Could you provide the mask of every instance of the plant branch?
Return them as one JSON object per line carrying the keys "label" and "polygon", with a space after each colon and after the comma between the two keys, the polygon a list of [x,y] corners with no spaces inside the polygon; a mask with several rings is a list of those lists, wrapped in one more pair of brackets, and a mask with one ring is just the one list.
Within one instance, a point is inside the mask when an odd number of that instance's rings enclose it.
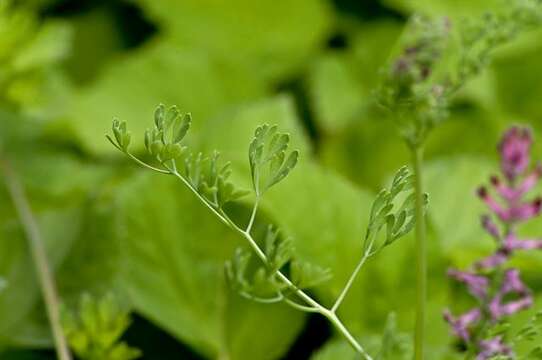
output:
{"label": "plant branch", "polygon": [[415,338],[414,339],[414,360],[424,360],[425,327],[425,322],[426,316],[425,311],[427,291],[427,260],[426,229],[424,213],[423,186],[422,176],[423,148],[421,147],[412,148],[413,164],[415,179],[415,185],[416,239],[416,255],[417,259],[416,266],[417,288]]}
{"label": "plant branch", "polygon": [[331,309],[331,312],[335,313],[343,301],[353,284],[353,283],[357,276],[359,272],[369,257],[370,253],[370,249],[369,247],[369,251],[366,251],[363,256],[358,263],[355,269],[351,275],[344,288]]}
{"label": "plant branch", "polygon": [[36,271],[47,311],[49,321],[53,335],[57,355],[60,360],[71,360],[69,349],[61,326],[59,308],[59,300],[53,275],[47,259],[46,251],[38,225],[34,217],[23,188],[15,173],[6,159],[0,158],[0,169],[3,175],[5,183],[28,241],[29,247],[33,261],[36,267]]}
{"label": "plant branch", "polygon": [[131,158],[133,160],[140,165],[149,169],[163,174],[167,174],[171,175],[172,173],[173,172],[154,167],[142,161],[133,155],[129,152],[125,152],[127,156]]}
{"label": "plant branch", "polygon": [[[276,276],[297,295],[301,299],[310,306],[306,307],[298,304],[288,299],[284,299],[286,303],[291,306],[304,311],[315,312],[319,313],[326,317],[347,340],[355,350],[367,360],[373,359],[355,339],[337,316],[330,310],[323,306],[302,290],[295,286],[288,277],[278,270]],[[171,173],[177,177],[196,195],[198,199],[206,205],[220,220],[247,240],[250,246],[264,264],[268,264],[268,260],[265,254],[260,248],[248,230],[251,230],[248,226],[246,231],[241,228],[234,222],[223,212],[212,207],[204,197],[199,194],[183,176],[173,169],[166,167]],[[254,205],[253,216],[255,216],[257,205]]]}
{"label": "plant branch", "polygon": [[250,233],[256,216],[257,211],[259,204],[260,198],[257,194],[256,199],[253,208],[251,216],[249,222],[245,231],[246,233]]}

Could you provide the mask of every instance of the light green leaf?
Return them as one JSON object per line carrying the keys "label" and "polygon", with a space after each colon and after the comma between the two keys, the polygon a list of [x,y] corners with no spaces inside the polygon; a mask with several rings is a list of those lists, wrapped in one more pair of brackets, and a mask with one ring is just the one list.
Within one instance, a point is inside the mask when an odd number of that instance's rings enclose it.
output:
{"label": "light green leaf", "polygon": [[[238,67],[211,58],[202,52],[177,47],[170,44],[149,44],[127,57],[120,58],[108,66],[97,81],[91,85],[82,89],[77,95],[71,108],[68,126],[85,149],[95,153],[110,153],[116,150],[103,139],[105,131],[109,126],[112,116],[129,122],[132,134],[143,134],[151,123],[152,111],[158,103],[177,104],[182,111],[190,111],[197,121],[195,125],[200,126],[209,119],[233,104],[257,97],[264,93],[263,85]],[[143,141],[137,139],[133,151],[137,152],[142,150]],[[186,117],[181,124],[186,124]],[[184,130],[179,130],[178,137]]]}
{"label": "light green leaf", "polygon": [[275,81],[293,73],[317,50],[327,35],[331,20],[330,7],[324,0],[300,0],[293,2],[285,0],[270,0],[255,2],[247,0],[236,0],[225,2],[218,0],[207,0],[203,1],[193,0],[185,1],[163,0],[137,0],[148,16],[159,24],[165,38],[176,44],[202,50],[216,58],[241,64],[252,75]]}

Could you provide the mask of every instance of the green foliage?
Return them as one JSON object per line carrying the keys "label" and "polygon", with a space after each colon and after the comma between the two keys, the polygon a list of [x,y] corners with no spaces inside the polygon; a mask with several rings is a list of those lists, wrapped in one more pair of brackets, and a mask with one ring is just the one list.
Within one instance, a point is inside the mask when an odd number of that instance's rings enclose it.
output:
{"label": "green foliage", "polygon": [[203,3],[197,0],[189,0],[181,2],[168,0],[136,0],[147,16],[158,24],[163,29],[162,37],[179,46],[201,50],[224,63],[225,62],[240,64],[250,76],[263,78],[271,82],[279,81],[287,78],[318,51],[318,46],[324,42],[334,19],[330,5],[321,0],[299,0],[293,3],[286,0],[268,1],[257,3],[247,0],[234,0],[227,3],[215,0],[207,0]]}
{"label": "green foliage", "polygon": [[[219,223],[208,210],[173,177],[142,174],[129,179],[115,191],[115,220],[119,225],[115,237],[120,239],[124,256],[122,261],[120,283],[129,296],[136,311],[190,347],[201,356],[212,358],[223,356],[232,359],[276,359],[285,354],[303,325],[303,315],[281,304],[265,305],[245,300],[229,291],[224,281],[224,263],[231,257],[239,243],[238,236]],[[267,324],[256,333],[252,330],[259,324]]]}
{"label": "green foliage", "polygon": [[[333,277],[309,290],[323,304],[332,304],[348,279],[360,255],[375,193],[408,158],[408,152],[374,107],[371,92],[386,74],[377,70],[401,52],[392,48],[406,23],[394,11],[449,17],[452,24],[445,51],[427,82],[444,78],[458,81],[460,62],[471,80],[446,105],[450,119],[434,129],[425,149],[430,162],[425,173],[432,206],[428,209],[430,270],[428,358],[459,359],[450,351],[448,330],[441,320],[441,304],[460,300],[442,277],[448,265],[465,266],[493,244],[479,229],[476,216],[483,210],[471,194],[489,171],[488,158],[492,158],[497,137],[508,121],[530,121],[540,117],[540,32],[515,31],[508,20],[527,25],[522,19],[504,16],[515,8],[501,0],[380,0],[370,6],[315,0],[211,3],[135,0],[126,8],[144,16],[117,17],[126,4],[77,4],[67,13],[50,0],[0,2],[4,6],[0,20],[0,139],[22,179],[43,234],[63,300],[71,304],[83,290],[102,293],[120,286],[127,290],[138,314],[204,358],[271,359],[283,358],[303,327],[303,315],[281,304],[264,305],[242,299],[224,286],[224,264],[241,244],[238,236],[216,219],[171,178],[145,175],[112,155],[117,150],[102,138],[113,114],[128,122],[132,137],[126,151],[162,166],[145,145],[143,135],[150,126],[149,110],[161,101],[189,109],[197,120],[179,145],[184,149],[176,161],[178,171],[214,209],[222,209],[241,224],[250,217],[249,196],[215,202],[209,174],[225,169],[227,180],[243,189],[252,189],[247,149],[259,124],[274,124],[291,135],[289,146],[302,152],[295,170],[263,197],[251,231],[270,263],[269,269],[253,254],[244,274],[250,286],[263,279],[252,291],[269,299],[277,298],[267,274],[289,259],[281,268],[289,277],[291,262],[304,260],[333,270]],[[0,294],[0,359],[40,359],[45,357],[29,350],[4,351],[4,347],[40,348],[52,345],[32,266],[17,219],[2,187],[0,197],[0,274],[9,285]],[[379,352],[381,328],[391,308],[396,311],[399,329],[412,329],[411,305],[414,301],[411,235],[374,259],[367,262],[337,314],[373,355]],[[336,335],[315,358],[354,359],[354,351]],[[540,253],[517,259],[538,299]],[[156,343],[151,357],[184,357]],[[52,120],[41,122],[5,112],[15,109]],[[534,359],[538,350],[526,341],[519,354]],[[486,50],[511,35],[507,44],[494,52]],[[277,240],[268,242],[266,229],[271,222]],[[388,236],[384,223],[377,238],[382,245]],[[393,215],[406,198],[398,195]],[[163,149],[162,137],[149,137]],[[220,158],[215,159],[214,148],[222,149]],[[281,255],[295,247],[295,256]],[[511,324],[510,334],[517,333],[517,324]],[[537,138],[541,127],[532,123]],[[528,231],[540,231],[535,222]],[[455,50],[468,45],[468,53]],[[535,11],[524,12],[534,20]]]}
{"label": "green foliage", "polygon": [[129,326],[130,324],[129,312],[121,306],[112,294],[107,295],[100,299],[94,298],[87,294],[81,296],[78,309],[75,311],[71,311],[66,308],[63,309],[62,318],[63,327],[70,346],[78,357],[83,360],[130,360],[140,358],[141,352],[137,349],[129,347],[126,343],[120,341],[120,338]]}
{"label": "green foliage", "polygon": [[51,80],[51,67],[59,64],[60,61],[66,58],[70,50],[71,31],[65,23],[52,21],[41,23],[36,14],[30,7],[11,0],[5,0],[0,5],[0,63],[2,67],[0,74],[0,101],[5,107],[14,105],[25,112],[33,112],[41,107],[43,98],[51,99],[55,94],[47,94],[46,90]]}
{"label": "green foliage", "polygon": [[411,358],[412,354],[410,339],[410,337],[403,334],[399,333],[397,326],[396,317],[395,313],[389,313],[381,342],[381,347],[378,355],[377,360],[392,360],[407,359]]}
{"label": "green foliage", "polygon": [[249,159],[252,177],[253,188],[257,197],[261,196],[271,187],[284,179],[295,166],[299,155],[297,150],[293,151],[286,155],[289,142],[289,134],[277,132],[277,126],[264,125],[257,128],[249,148]]}
{"label": "green foliage", "polygon": [[[21,147],[13,145],[4,150],[11,155],[16,152],[17,156],[12,165],[20,175],[43,238],[51,266],[55,270],[61,294],[68,301],[82,291],[102,290],[110,286],[116,270],[114,264],[118,255],[114,240],[110,238],[112,223],[106,207],[104,217],[98,216],[98,208],[103,194],[95,189],[95,183],[102,183],[107,188],[106,180],[109,173],[105,168],[81,161],[72,155],[58,151],[55,147],[44,145],[37,138]],[[0,293],[0,347],[13,346],[45,347],[52,343],[47,319],[43,314],[43,306],[32,259],[28,251],[25,235],[2,183],[0,190],[0,239],[5,240],[0,242],[0,273],[10,287]],[[90,205],[87,200],[91,193],[96,202]],[[90,243],[94,244],[92,248],[79,251]]]}
{"label": "green foliage", "polygon": [[[143,134],[149,127],[148,112],[160,102],[182,104],[182,108],[191,109],[192,114],[202,125],[229,107],[261,96],[266,93],[264,84],[256,78],[244,72],[242,68],[235,64],[221,62],[196,49],[183,47],[165,41],[157,43],[152,43],[137,49],[127,57],[120,57],[108,62],[94,82],[74,93],[73,101],[69,103],[68,120],[60,124],[73,133],[74,141],[86,151],[95,154],[109,154],[115,149],[103,141],[104,128],[109,127],[112,109],[119,119],[129,119],[130,129],[133,134]],[[132,152],[137,153],[145,151],[144,142],[133,143]]]}
{"label": "green foliage", "polygon": [[[390,245],[401,237],[409,233],[413,228],[415,224],[415,214],[414,203],[415,195],[413,191],[414,185],[414,176],[407,167],[402,167],[396,174],[393,179],[390,189],[383,189],[377,196],[372,206],[363,248],[364,253],[368,256],[375,254],[385,247]],[[377,243],[377,237],[384,226],[387,230],[384,239],[381,243]],[[398,207],[396,203],[398,195],[403,195],[404,199]],[[424,194],[424,206],[427,206],[428,200],[427,194]]]}
{"label": "green foliage", "polygon": [[296,260],[291,263],[291,276],[293,284],[298,288],[303,289],[313,287],[327,281],[332,277],[330,269],[320,267],[320,266],[299,260]]}

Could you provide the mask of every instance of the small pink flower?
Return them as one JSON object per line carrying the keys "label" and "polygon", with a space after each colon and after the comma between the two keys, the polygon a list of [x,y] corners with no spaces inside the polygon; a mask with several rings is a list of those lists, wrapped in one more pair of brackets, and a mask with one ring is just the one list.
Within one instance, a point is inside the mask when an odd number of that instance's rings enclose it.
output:
{"label": "small pink flower", "polygon": [[521,128],[516,126],[507,131],[498,147],[501,155],[501,164],[502,170],[507,179],[512,182],[519,176],[525,172],[530,162],[530,150],[532,142],[532,138],[530,130],[526,128]]}
{"label": "small pink flower", "polygon": [[[489,305],[489,311],[493,320],[495,321],[505,316],[512,315],[520,311],[531,307],[533,303],[533,299],[531,293],[524,283],[521,280],[519,274],[519,270],[515,269],[510,269],[505,272],[503,282],[500,289],[496,295],[491,301]],[[510,300],[507,302],[503,302],[503,299],[509,295],[517,295],[518,297],[514,300]]]}
{"label": "small pink flower", "polygon": [[487,296],[489,281],[485,276],[466,272],[459,271],[451,268],[448,272],[448,276],[466,284],[468,288],[470,293],[475,297],[482,300]]}
{"label": "small pink flower", "polygon": [[481,223],[484,229],[498,241],[500,242],[501,237],[500,232],[497,226],[488,215],[483,215],[481,218]]}
{"label": "small pink flower", "polygon": [[443,315],[445,320],[450,324],[455,335],[463,340],[463,341],[468,342],[470,341],[470,337],[469,328],[480,320],[481,316],[481,309],[475,308],[462,315],[457,318],[454,317],[449,310],[445,310]]}
{"label": "small pink flower", "polygon": [[503,343],[502,336],[498,336],[492,339],[480,341],[479,346],[481,351],[477,356],[476,360],[487,360],[497,355],[501,355],[512,356],[513,354],[512,349],[508,346]]}
{"label": "small pink flower", "polygon": [[475,263],[475,267],[480,270],[487,269],[491,269],[495,268],[499,266],[508,260],[509,256],[508,252],[502,249],[499,249],[498,251],[491,255]]}
{"label": "small pink flower", "polygon": [[503,222],[510,223],[528,220],[540,214],[542,207],[542,198],[537,198],[531,202],[525,203],[516,203],[510,204],[508,208],[506,208],[495,200],[488,192],[485,187],[480,187],[477,192],[478,195],[486,204]]}
{"label": "small pink flower", "polygon": [[534,239],[519,239],[515,233],[511,232],[505,239],[504,243],[504,247],[509,251],[518,250],[531,250],[542,249],[542,240]]}

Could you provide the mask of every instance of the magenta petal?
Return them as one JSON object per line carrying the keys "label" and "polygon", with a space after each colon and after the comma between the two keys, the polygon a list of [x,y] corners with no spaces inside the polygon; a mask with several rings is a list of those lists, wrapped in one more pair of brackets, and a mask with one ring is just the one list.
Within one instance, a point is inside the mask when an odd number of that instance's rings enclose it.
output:
{"label": "magenta petal", "polygon": [[502,170],[508,180],[513,181],[519,176],[524,173],[528,166],[530,161],[530,150],[532,142],[531,132],[527,128],[513,127],[505,133],[498,148],[501,156],[501,164]]}
{"label": "magenta petal", "polygon": [[494,254],[479,261],[475,264],[476,268],[481,269],[489,269],[497,267],[507,261],[509,256],[507,251],[498,250],[495,254]]}
{"label": "magenta petal", "polygon": [[481,219],[481,222],[484,229],[497,240],[499,241],[501,237],[500,232],[497,226],[488,215],[484,215]]}
{"label": "magenta petal", "polygon": [[519,250],[529,250],[542,249],[542,240],[534,239],[518,239],[514,233],[510,233],[504,241],[504,247],[510,251]]}
{"label": "magenta petal", "polygon": [[475,308],[464,314],[456,318],[451,314],[449,310],[444,310],[444,319],[451,325],[453,333],[467,343],[470,339],[470,336],[468,328],[479,320],[481,316],[481,312],[479,308]]}
{"label": "magenta petal", "polygon": [[514,198],[516,199],[520,197],[528,192],[533,188],[535,187],[539,180],[542,174],[542,167],[539,163],[535,170],[523,180],[523,181],[518,187],[515,193],[516,197]]}
{"label": "magenta petal", "polygon": [[538,198],[531,202],[519,205],[512,207],[509,211],[507,215],[509,216],[509,220],[514,220],[519,221],[528,220],[536,216],[540,213],[542,206],[542,199]]}
{"label": "magenta petal", "polygon": [[468,288],[470,293],[474,296],[480,299],[484,299],[486,297],[489,284],[489,280],[485,276],[481,275],[474,274],[466,272],[462,272],[451,268],[448,272],[448,276],[466,284]]}
{"label": "magenta petal", "polygon": [[501,293],[505,294],[507,293],[514,292],[523,293],[527,291],[527,288],[520,278],[520,273],[518,269],[510,269],[505,272],[504,276],[504,280],[501,289]]}
{"label": "magenta petal", "polygon": [[497,355],[504,355],[511,356],[513,353],[511,348],[503,343],[502,336],[498,336],[492,339],[480,341],[479,346],[481,351],[477,356],[476,360],[487,360]]}
{"label": "magenta petal", "polygon": [[478,193],[479,197],[483,200],[490,209],[492,211],[503,221],[507,222],[513,219],[513,214],[511,211],[504,208],[496,201],[490,196],[485,188],[479,188]]}
{"label": "magenta petal", "polygon": [[504,199],[509,202],[517,201],[521,196],[521,192],[515,189],[504,184],[500,181],[498,177],[494,176],[491,177],[491,182],[500,196]]}
{"label": "magenta petal", "polygon": [[[528,308],[532,306],[533,300],[529,290],[521,280],[519,270],[515,269],[510,269],[505,272],[503,282],[499,291],[489,304],[489,310],[494,321],[506,316],[511,315]],[[515,294],[520,295],[518,299],[509,301],[503,304],[502,299],[508,294]]]}

